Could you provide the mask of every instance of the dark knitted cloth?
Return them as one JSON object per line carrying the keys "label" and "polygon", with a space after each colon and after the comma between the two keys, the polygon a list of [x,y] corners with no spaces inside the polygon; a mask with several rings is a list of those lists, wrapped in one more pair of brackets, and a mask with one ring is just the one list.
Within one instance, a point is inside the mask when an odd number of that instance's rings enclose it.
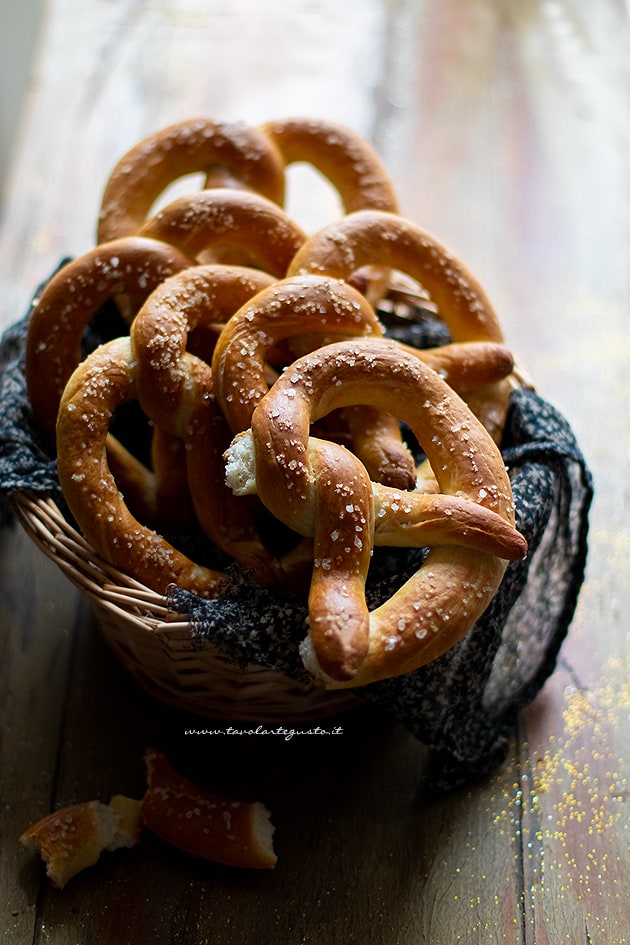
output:
{"label": "dark knitted cloth", "polygon": [[[513,392],[501,450],[510,473],[517,511],[517,526],[530,543],[526,561],[510,563],[499,592],[483,616],[458,645],[429,665],[403,677],[374,683],[359,690],[364,699],[381,706],[434,751],[436,784],[449,789],[489,773],[505,756],[509,733],[519,711],[532,700],[554,668],[557,655],[572,619],[584,574],[587,546],[588,513],[592,497],[592,478],[569,425],[558,412],[533,391]],[[175,588],[169,596],[173,609],[189,617],[194,644],[201,648],[210,640],[230,662],[260,664],[300,680],[307,679],[297,649],[306,632],[306,602],[257,587],[236,569],[230,595],[218,601],[206,601]],[[0,344],[0,501],[15,491],[27,489],[52,495],[63,505],[54,460],[45,452],[33,425],[24,382],[23,356],[28,315],[6,332]],[[385,600],[413,574],[423,559],[423,549],[375,549],[368,585],[368,602],[371,608]],[[448,341],[441,327],[426,319],[426,324],[390,327],[390,333],[420,346]]]}

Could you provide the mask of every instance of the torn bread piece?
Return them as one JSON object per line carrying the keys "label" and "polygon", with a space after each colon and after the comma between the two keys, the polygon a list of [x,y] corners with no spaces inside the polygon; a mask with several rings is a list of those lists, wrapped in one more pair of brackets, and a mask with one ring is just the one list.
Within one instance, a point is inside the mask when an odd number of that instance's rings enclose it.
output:
{"label": "torn bread piece", "polygon": [[68,806],[50,814],[30,827],[20,836],[19,841],[27,848],[39,852],[46,866],[46,872],[55,887],[62,889],[72,877],[97,862],[103,850],[113,850],[132,847],[138,842],[141,826],[139,801],[116,794],[108,805],[96,800]]}
{"label": "torn bread piece", "polygon": [[268,809],[261,802],[245,802],[217,795],[194,784],[176,772],[162,753],[149,748],[145,754],[147,769],[148,788],[141,805],[141,815],[145,827],[167,843],[194,856],[230,866],[258,869],[273,869],[278,861],[272,845],[274,829]]}

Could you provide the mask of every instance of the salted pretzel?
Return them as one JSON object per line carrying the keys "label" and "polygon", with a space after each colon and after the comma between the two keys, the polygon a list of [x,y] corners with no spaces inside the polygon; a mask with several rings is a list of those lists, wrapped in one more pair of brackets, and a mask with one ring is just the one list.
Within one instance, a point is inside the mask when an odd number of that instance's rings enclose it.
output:
{"label": "salted pretzel", "polygon": [[[250,545],[261,540],[248,507],[236,501],[225,485],[222,455],[231,438],[230,429],[215,402],[213,377],[209,364],[188,350],[189,337],[199,328],[224,322],[259,291],[273,284],[275,280],[266,273],[238,266],[207,265],[192,268],[167,280],[150,295],[130,327],[137,397],[144,411],[160,433],[174,438],[183,445],[180,460],[186,471],[191,498],[198,523],[209,538],[219,547],[247,566],[251,565]],[[259,579],[267,580],[261,572],[262,549],[256,556],[255,569]],[[269,555],[268,569],[275,572],[279,566]]]}
{"label": "salted pretzel", "polygon": [[[57,462],[60,484],[69,507],[85,537],[105,560],[162,594],[172,582],[209,599],[222,596],[228,582],[223,571],[199,565],[174,547],[162,536],[137,520],[130,511],[109,466],[107,444],[110,421],[116,409],[136,398],[135,361],[130,338],[125,335],[102,345],[81,363],[68,381],[60,406],[57,427]],[[219,461],[212,455],[218,441],[212,426],[218,421],[211,386],[210,368],[195,358],[190,382],[199,396],[184,406],[185,445],[196,447],[185,452],[202,466],[214,466]],[[235,517],[225,525],[232,547],[238,549],[240,562],[253,571],[255,579],[262,583],[275,583],[276,559],[262,547],[247,514],[240,514],[233,503],[224,513]],[[209,480],[206,488],[216,488]]]}
{"label": "salted pretzel", "polygon": [[[395,213],[399,212],[398,201],[388,174],[375,149],[363,138],[345,125],[313,118],[292,117],[287,119],[266,122],[261,129],[278,148],[286,165],[301,163],[310,164],[332,184],[338,195],[345,214],[361,210],[372,209]],[[363,292],[375,307],[386,293],[391,274],[387,267],[371,265],[353,273],[350,280]]]}
{"label": "salted pretzel", "polygon": [[[260,128],[203,118],[196,118],[174,124],[143,139],[120,159],[109,178],[102,200],[97,237],[99,242],[140,232],[160,195],[177,179],[198,172],[205,174],[203,189],[243,188],[284,206],[286,186],[285,171],[287,166],[297,163],[308,163],[318,170],[336,189],[345,213],[368,208],[398,212],[397,199],[385,168],[374,148],[358,134],[342,124],[316,119],[294,117],[265,123]],[[373,267],[353,277],[375,304],[384,293],[388,277],[387,270]],[[216,260],[249,264],[247,257],[234,258],[234,249],[228,259],[215,255]]]}
{"label": "salted pretzel", "polygon": [[[524,556],[527,544],[514,528],[513,499],[509,479],[497,446],[460,397],[428,365],[393,342],[382,339],[360,339],[328,345],[300,359],[277,381],[253,413],[251,429],[236,437],[227,452],[227,481],[237,494],[257,493],[273,514],[301,534],[313,534],[315,559],[309,601],[309,635],[301,650],[306,666],[332,688],[355,686],[409,672],[448,650],[471,628],[497,591],[508,559]],[[338,445],[309,439],[310,424],[336,408],[365,403],[391,412],[409,425],[425,451],[443,495],[433,496],[374,488],[361,462]],[[373,544],[400,544],[403,536],[405,545],[431,546],[424,565],[390,600],[368,614],[364,587]],[[391,514],[402,508],[402,520]]]}
{"label": "salted pretzel", "polygon": [[[455,342],[480,341],[503,343],[503,334],[496,314],[485,292],[475,277],[464,264],[434,237],[411,221],[395,214],[366,210],[348,215],[333,225],[325,227],[307,241],[296,254],[287,274],[311,273],[326,274],[339,279],[346,279],[366,265],[377,264],[388,266],[417,280],[429,294]],[[501,437],[511,388],[507,379],[486,387],[465,399],[498,443]]]}
{"label": "salted pretzel", "polygon": [[[265,373],[265,356],[270,347],[288,339],[308,340],[311,346],[318,347],[318,341],[335,340],[334,336],[382,336],[382,328],[372,308],[359,293],[341,281],[319,276],[303,276],[281,280],[260,292],[230,318],[217,341],[212,362],[215,394],[234,433],[247,428],[256,405],[268,389]],[[414,489],[416,477],[415,462],[402,442],[398,420],[385,411],[363,406],[348,409],[342,414],[348,426],[354,451],[359,455],[376,481],[406,489]],[[476,343],[468,345],[450,345],[434,351],[408,350],[431,365],[457,390],[471,388],[506,375],[512,368],[512,359],[507,349],[498,345]]]}
{"label": "salted pretzel", "polygon": [[54,440],[58,407],[66,382],[82,358],[81,343],[86,326],[104,303],[117,294],[132,292],[145,297],[166,278],[192,265],[191,260],[175,248],[165,243],[145,238],[132,237],[103,244],[70,262],[57,272],[44,288],[30,316],[26,345],[25,372],[29,396],[34,415],[43,433]]}
{"label": "salted pretzel", "polygon": [[[191,268],[162,283],[148,298],[131,326],[138,400],[156,428],[184,441],[188,434],[189,406],[201,391],[207,395],[211,385],[233,432],[248,427],[254,406],[268,389],[264,357],[270,346],[297,333],[317,331],[340,335],[381,333],[374,311],[357,291],[335,280],[305,277],[277,282],[266,274],[241,267],[210,265]],[[191,496],[198,521],[206,534],[221,548],[241,561],[239,544],[242,527],[234,527],[246,514],[242,501],[235,503],[232,493],[224,488],[222,455],[232,437],[218,412],[213,420],[211,436],[200,447],[198,436],[186,455]],[[402,442],[398,421],[392,417],[379,421],[378,438],[362,436],[386,480],[411,488],[415,480],[415,461]],[[207,367],[188,351],[189,335],[201,326],[228,322],[218,338],[210,381]],[[292,570],[300,560],[293,555],[288,560],[283,556],[279,565]]]}
{"label": "salted pretzel", "polygon": [[[143,301],[150,292],[166,278],[191,266],[191,260],[169,244],[140,237],[127,237],[102,244],[64,266],[46,285],[31,314],[27,336],[25,359],[25,373],[32,410],[39,429],[50,445],[54,445],[57,414],[64,387],[82,357],[82,340],[86,326],[109,299],[131,292],[137,303]],[[175,468],[170,459],[170,444],[163,438],[157,439],[153,449],[155,474],[151,471],[110,434],[107,444],[110,465],[131,506],[148,520],[184,519],[188,511],[181,476],[173,476]]]}
{"label": "salted pretzel", "polygon": [[19,836],[19,841],[28,849],[38,852],[46,866],[46,873],[56,888],[61,890],[76,875],[97,862],[102,852],[134,847],[139,841],[141,829],[140,812],[140,802],[122,795],[114,795],[107,804],[94,800],[71,805],[54,811],[32,825]]}
{"label": "salted pretzel", "polygon": [[[265,373],[265,356],[270,347],[290,338],[310,339],[311,345],[322,333],[325,337],[380,335],[381,329],[373,310],[361,295],[351,287],[335,280],[313,276],[282,280],[261,292],[236,313],[228,322],[217,342],[212,363],[216,396],[233,431],[239,432],[249,426],[254,408],[268,389]],[[382,411],[370,411],[370,432],[368,436],[365,411],[358,411],[351,419],[351,426],[362,433],[360,448],[375,477],[380,480],[411,489],[415,481],[415,465],[412,455],[402,441],[398,420]]]}
{"label": "salted pretzel", "polygon": [[251,265],[279,277],[283,277],[293,257],[306,238],[304,233],[276,204],[254,193],[226,188],[203,191],[176,199],[146,221],[139,230],[139,235],[171,243],[191,257],[197,257],[210,251],[220,262]]}
{"label": "salted pretzel", "polygon": [[[262,291],[276,284],[275,278],[264,272],[245,267],[213,264],[195,266],[164,281],[147,299],[130,329],[137,365],[137,377],[140,400],[150,411],[154,422],[165,430],[169,428],[185,394],[185,378],[180,362],[190,348],[189,341],[196,331],[215,325],[222,327],[234,314]],[[223,330],[215,337],[215,344],[219,343]],[[215,394],[218,379],[214,378]]]}
{"label": "salted pretzel", "polygon": [[97,237],[99,243],[138,233],[150,213],[156,200],[169,185],[179,178],[198,172],[212,173],[223,185],[233,177],[250,189],[281,205],[284,199],[284,162],[270,138],[259,130],[242,123],[233,123],[204,118],[195,118],[171,125],[139,142],[120,159],[108,180],[102,200]]}
{"label": "salted pretzel", "polygon": [[286,119],[269,121],[261,126],[261,130],[279,150],[286,166],[300,162],[309,163],[332,184],[339,195],[345,214],[368,208],[398,213],[398,201],[388,174],[377,152],[365,139],[344,125],[320,119],[293,117]]}
{"label": "salted pretzel", "polygon": [[327,178],[337,191],[346,213],[367,208],[398,212],[397,200],[386,170],[374,148],[359,135],[344,125],[319,119],[294,117],[268,122],[258,128],[205,118],[196,118],[173,124],[145,138],[134,146],[118,161],[107,183],[100,210],[98,242],[137,233],[150,214],[152,206],[163,191],[177,179],[198,172],[205,173],[205,188],[224,187],[242,187],[256,192],[282,206],[285,198],[285,167],[296,162],[308,162]]}

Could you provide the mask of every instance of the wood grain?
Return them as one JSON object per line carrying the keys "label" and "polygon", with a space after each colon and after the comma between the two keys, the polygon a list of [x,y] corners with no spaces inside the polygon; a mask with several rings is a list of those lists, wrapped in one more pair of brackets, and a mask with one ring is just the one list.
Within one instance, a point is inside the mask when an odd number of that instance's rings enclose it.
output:
{"label": "wood grain", "polygon": [[[0,929],[11,943],[250,943],[374,943],[554,945],[558,943],[630,944],[629,770],[627,614],[629,603],[630,498],[626,473],[630,427],[628,398],[629,199],[630,74],[628,6],[620,0],[440,0],[269,1],[117,0],[107,3],[50,0],[2,210],[0,237],[1,326],[20,316],[34,287],[65,256],[91,247],[102,187],[117,158],[143,135],[183,116],[206,114],[257,122],[300,112],[348,122],[375,142],[394,176],[404,211],[449,244],[475,272],[497,307],[507,339],[542,393],[567,415],[593,470],[596,486],[587,581],[557,672],[518,723],[508,762],[487,782],[450,797],[434,798],[423,787],[428,752],[401,728],[374,711],[344,719],[342,737],[274,743],[255,737],[193,741],[183,735],[192,720],[149,701],[111,657],[85,604],[18,530],[0,532],[0,623],[2,670]],[[138,796],[143,784],[142,750],[150,743],[166,749],[188,773],[216,781],[218,790],[256,792],[273,811],[279,866],[271,875],[244,874],[175,855],[153,840],[132,851],[106,855],[59,894],[49,887],[37,862],[16,844],[20,830],[52,808],[117,791]],[[295,178],[295,211],[311,229],[334,210],[334,198],[313,179],[305,192]]]}

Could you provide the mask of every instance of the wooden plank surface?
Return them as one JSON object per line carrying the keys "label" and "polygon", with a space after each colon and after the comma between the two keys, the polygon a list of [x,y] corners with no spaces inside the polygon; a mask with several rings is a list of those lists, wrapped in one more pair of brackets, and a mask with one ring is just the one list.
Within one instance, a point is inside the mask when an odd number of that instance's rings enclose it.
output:
{"label": "wooden plank surface", "polygon": [[[46,8],[40,45],[3,203],[0,241],[1,325],[21,315],[33,287],[65,255],[91,247],[102,186],[114,162],[136,139],[172,121],[198,114],[257,121],[298,112],[346,121],[375,142],[393,174],[404,211],[449,244],[476,273],[497,306],[507,339],[545,396],[564,410],[596,476],[588,577],[557,673],[519,723],[508,762],[487,782],[451,797],[433,798],[421,786],[427,751],[377,712],[344,721],[343,739],[271,745],[253,737],[236,745],[207,740],[193,750],[183,735],[188,719],[147,699],[110,656],[87,609],[61,575],[14,529],[0,533],[2,687],[0,929],[10,943],[253,943],[478,943],[623,945],[630,942],[628,777],[630,697],[625,614],[629,603],[628,382],[628,229],[630,96],[628,8],[621,0],[524,2],[517,0],[351,0],[343,5],[327,0],[111,2],[52,0]],[[49,887],[37,862],[16,844],[18,832],[47,811],[75,801],[142,790],[142,750],[156,739],[189,763],[198,750],[217,758],[217,777],[227,788],[249,782],[275,811],[279,865],[274,874],[246,875],[177,857],[156,842],[127,853],[106,856],[59,894]],[[310,229],[334,209],[328,191],[295,198],[295,211]]]}

